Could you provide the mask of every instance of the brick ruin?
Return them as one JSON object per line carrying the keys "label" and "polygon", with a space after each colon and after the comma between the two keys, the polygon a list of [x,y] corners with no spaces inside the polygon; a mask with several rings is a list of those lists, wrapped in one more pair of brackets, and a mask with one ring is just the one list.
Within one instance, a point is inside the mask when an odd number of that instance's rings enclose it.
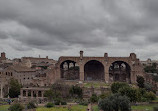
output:
{"label": "brick ruin", "polygon": [[[129,83],[136,84],[136,79],[138,75],[142,76],[144,77],[146,81],[150,81],[150,83],[152,82],[144,71],[142,65],[140,61],[137,57],[135,53],[131,53],[128,57],[110,57],[109,58],[108,53],[105,53],[103,57],[89,57],[83,55],[84,51],[80,51],[80,56],[76,57],[77,56],[61,56],[58,61],[56,61],[46,58],[36,58],[24,57],[21,59],[17,59],[13,61],[13,65],[9,66],[5,68],[1,68],[0,71],[1,95],[0,97],[3,98],[4,91],[2,89],[8,84],[9,80],[9,78],[14,78],[18,80],[23,86],[22,90],[21,88],[21,93],[20,98],[27,100],[26,98],[34,98],[33,94],[37,99],[37,95],[42,95],[42,96],[38,96],[41,101],[42,97],[43,99],[43,91],[48,88],[43,89],[44,87],[48,87],[50,86],[57,81],[61,81],[69,84],[73,81],[73,84],[79,84],[85,82],[99,82],[106,83],[110,84],[117,81],[121,82],[125,82]],[[101,92],[98,93],[101,93],[104,88],[101,88],[96,90]],[[86,89],[87,92],[91,91],[91,89]],[[46,65],[49,68],[45,69]],[[28,96],[29,91],[31,95]],[[4,58],[4,54],[3,57],[1,58]],[[107,90],[106,87],[105,90]]]}
{"label": "brick ruin", "polygon": [[109,57],[107,53],[105,53],[103,57],[87,57],[83,56],[83,51],[80,51],[80,56],[78,57],[65,56],[60,57],[56,65],[56,76],[58,79],[65,80],[70,80],[89,81],[103,81],[107,83],[111,83],[117,81],[131,83],[136,83],[136,77],[139,75],[145,77],[145,72],[144,74],[143,68],[138,58],[137,58],[135,53],[131,53],[129,57]]}

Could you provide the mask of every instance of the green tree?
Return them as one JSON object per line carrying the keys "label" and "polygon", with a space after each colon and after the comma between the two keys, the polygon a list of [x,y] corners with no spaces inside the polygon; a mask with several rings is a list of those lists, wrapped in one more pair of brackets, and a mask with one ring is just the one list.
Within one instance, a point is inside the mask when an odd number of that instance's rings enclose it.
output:
{"label": "green tree", "polygon": [[99,108],[100,109],[104,111],[130,111],[131,108],[129,99],[127,99],[129,98],[125,96],[121,96],[121,95],[117,93],[115,94],[114,94],[109,97],[105,99],[103,99],[99,101],[99,106],[98,104]]}
{"label": "green tree", "polygon": [[144,99],[145,97],[147,101],[151,101],[156,99],[156,96],[153,92],[149,91],[151,92],[147,92],[143,95]]}
{"label": "green tree", "polygon": [[18,83],[18,81],[12,78],[11,80],[10,78],[9,89],[9,95],[11,98],[15,98],[19,96],[17,95],[20,95],[20,92],[21,84]]}
{"label": "green tree", "polygon": [[130,100],[132,102],[137,102],[141,101],[141,92],[137,89],[130,87],[124,87],[120,89],[119,88],[119,93],[123,96],[127,96]]}
{"label": "green tree", "polygon": [[69,93],[70,93],[72,97],[77,97],[82,98],[83,94],[82,88],[78,87],[80,86],[75,85],[74,87],[74,85],[70,88]]}
{"label": "green tree", "polygon": [[137,76],[137,84],[139,88],[144,88],[144,83],[145,81],[143,77],[141,76]]}
{"label": "green tree", "polygon": [[124,87],[128,87],[130,86],[126,83],[120,82],[115,82],[111,85],[111,89],[112,93],[118,93],[119,89]]}
{"label": "green tree", "polygon": [[113,111],[113,109],[112,104],[113,104],[111,100],[108,99],[110,98],[108,98],[100,100],[98,106],[100,110],[107,111]]}
{"label": "green tree", "polygon": [[48,98],[49,101],[53,101],[52,100],[57,98],[57,96],[58,98],[60,94],[58,94],[54,92],[50,89],[51,90],[48,90],[44,92],[44,96]]}
{"label": "green tree", "polygon": [[98,98],[96,94],[92,94],[92,95],[90,99],[91,102],[94,103],[98,102]]}

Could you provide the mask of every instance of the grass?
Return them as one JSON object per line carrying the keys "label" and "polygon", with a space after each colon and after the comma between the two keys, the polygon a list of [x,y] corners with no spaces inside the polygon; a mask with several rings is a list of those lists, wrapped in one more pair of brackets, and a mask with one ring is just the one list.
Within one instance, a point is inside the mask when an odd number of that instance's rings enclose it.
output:
{"label": "grass", "polygon": [[132,110],[138,110],[149,111],[153,111],[153,107],[156,106],[158,106],[158,104],[152,104],[148,105],[142,105],[136,106],[132,106]]}
{"label": "grass", "polygon": [[8,111],[8,108],[11,106],[9,105],[1,105],[0,107],[0,111]]}
{"label": "grass", "polygon": [[[156,106],[158,106],[158,104],[152,104],[148,105],[142,105],[136,106],[132,106],[132,111],[153,111],[153,107]],[[96,105],[94,106],[93,107],[93,111],[99,111],[98,106]]]}
{"label": "grass", "polygon": [[73,107],[72,105],[71,110],[67,110],[69,109],[66,107],[59,107],[47,108],[41,107],[36,109],[36,111],[86,111],[87,107],[88,106],[76,105],[74,106]]}
{"label": "grass", "polygon": [[94,86],[92,87],[97,88],[101,86],[104,87],[102,86],[106,87],[104,86],[108,86],[110,85],[103,82],[86,82],[85,84],[84,82],[84,87],[89,87]]}
{"label": "grass", "polygon": [[99,111],[99,109],[97,105],[96,105],[92,107],[93,111]]}

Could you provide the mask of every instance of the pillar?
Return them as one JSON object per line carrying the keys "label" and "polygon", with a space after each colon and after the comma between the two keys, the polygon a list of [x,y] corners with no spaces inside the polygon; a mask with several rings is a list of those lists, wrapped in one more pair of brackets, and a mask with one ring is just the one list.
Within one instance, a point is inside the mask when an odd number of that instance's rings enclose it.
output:
{"label": "pillar", "polygon": [[23,89],[20,90],[21,96],[22,98],[23,96]]}
{"label": "pillar", "polygon": [[80,51],[80,58],[82,61],[83,57],[83,51]]}
{"label": "pillar", "polygon": [[80,67],[80,80],[83,81],[84,81],[84,68],[81,60]]}
{"label": "pillar", "polygon": [[9,85],[8,88],[8,98],[10,98],[9,95]]}
{"label": "pillar", "polygon": [[33,91],[31,89],[31,98],[33,98]]}
{"label": "pillar", "polygon": [[1,98],[3,98],[3,85],[1,80]]}
{"label": "pillar", "polygon": [[36,91],[36,97],[38,97],[38,91]]}
{"label": "pillar", "polygon": [[43,99],[44,96],[44,91],[41,91],[41,95]]}
{"label": "pillar", "polygon": [[103,68],[105,68],[105,73],[104,71],[105,75],[105,82],[108,83],[109,83],[109,66],[107,65]]}
{"label": "pillar", "polygon": [[131,75],[132,75],[131,79],[131,83],[135,84],[136,82],[136,77],[137,79],[135,71],[131,71]]}
{"label": "pillar", "polygon": [[80,80],[83,81],[84,81],[84,70],[83,57],[83,51],[80,51],[80,63],[79,61],[80,70],[79,68],[80,74]]}
{"label": "pillar", "polygon": [[28,90],[26,90],[26,97],[28,97]]}

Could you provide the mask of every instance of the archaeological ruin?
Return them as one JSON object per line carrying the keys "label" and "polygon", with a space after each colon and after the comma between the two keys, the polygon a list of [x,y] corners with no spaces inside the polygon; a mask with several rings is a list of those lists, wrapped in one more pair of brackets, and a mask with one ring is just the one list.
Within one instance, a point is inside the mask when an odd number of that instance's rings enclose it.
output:
{"label": "archaeological ruin", "polygon": [[89,81],[103,81],[107,83],[111,83],[117,81],[131,83],[136,83],[136,78],[138,75],[143,76],[145,76],[145,74],[143,70],[143,68],[138,58],[137,58],[135,53],[131,53],[129,57],[110,57],[109,58],[108,53],[105,53],[103,57],[87,57],[83,55],[83,51],[80,51],[80,55],[79,57],[67,56],[63,57],[65,56],[60,57],[56,65],[56,76],[58,79],[65,80],[70,80]]}

